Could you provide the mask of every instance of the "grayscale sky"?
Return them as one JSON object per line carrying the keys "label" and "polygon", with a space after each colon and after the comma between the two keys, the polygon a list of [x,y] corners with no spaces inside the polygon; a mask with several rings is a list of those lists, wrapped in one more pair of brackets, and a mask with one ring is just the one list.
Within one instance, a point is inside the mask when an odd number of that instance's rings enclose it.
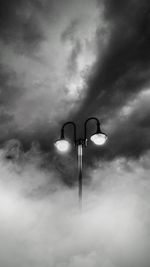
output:
{"label": "grayscale sky", "polygon": [[[0,7],[0,267],[7,267],[117,267],[150,267],[150,180],[150,88],[150,2],[146,0],[54,0],[0,0]],[[100,120],[102,129],[109,137],[107,144],[99,148],[90,143],[84,151],[84,173],[83,208],[81,213],[78,206],[76,153],[74,148],[66,155],[59,155],[54,148],[54,141],[59,138],[61,126],[66,121],[73,121],[77,124],[78,135],[83,135],[83,125],[85,120],[94,115]],[[94,122],[89,122],[88,135],[96,130]],[[70,139],[73,132],[68,128],[66,133]]]}

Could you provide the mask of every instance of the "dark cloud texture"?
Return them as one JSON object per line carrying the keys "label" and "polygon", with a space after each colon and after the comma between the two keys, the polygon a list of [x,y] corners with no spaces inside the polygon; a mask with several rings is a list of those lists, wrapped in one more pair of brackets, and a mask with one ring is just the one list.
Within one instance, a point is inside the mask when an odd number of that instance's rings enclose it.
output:
{"label": "dark cloud texture", "polygon": [[[140,92],[149,87],[150,78],[150,53],[149,49],[150,45],[150,5],[149,1],[131,1],[104,1],[104,17],[109,25],[109,40],[102,56],[100,54],[100,59],[96,62],[94,70],[89,78],[88,83],[87,94],[81,108],[75,116],[75,121],[82,117],[82,121],[88,116],[100,114],[99,115],[100,120],[104,123],[112,119],[114,123],[113,127],[108,134],[110,134],[109,144],[104,152],[97,152],[93,150],[89,152],[89,157],[94,156],[96,152],[99,156],[104,154],[106,158],[110,158],[123,155],[128,157],[129,155],[134,157],[138,156],[146,150],[149,149],[150,141],[148,133],[149,129],[149,112],[143,112],[144,104],[130,117],[129,116],[121,122],[113,118],[117,117],[120,112],[121,108],[128,104],[128,101],[134,101],[134,100]],[[142,118],[138,116],[141,112],[143,114]],[[147,127],[143,127],[146,122]],[[146,106],[149,105],[147,100]],[[149,96],[146,97],[150,100]]]}
{"label": "dark cloud texture", "polygon": [[[55,159],[56,155],[51,145],[59,131],[63,122],[67,120],[73,120],[77,123],[79,133],[82,133],[82,126],[85,119],[93,115],[98,117],[102,123],[109,137],[108,145],[100,150],[90,145],[88,151],[85,151],[85,164],[90,165],[100,158],[109,159],[122,156],[129,157],[138,157],[148,149],[150,145],[149,130],[149,112],[147,108],[143,113],[143,106],[134,107],[135,111],[125,117],[121,117],[120,113],[124,106],[128,106],[128,102],[132,102],[139,96],[142,91],[149,88],[150,56],[149,48],[150,44],[150,5],[149,1],[135,1],[131,0],[125,1],[113,1],[107,0],[103,1],[97,1],[97,7],[100,13],[103,4],[103,11],[101,15],[103,20],[103,24],[107,26],[103,33],[99,24],[96,31],[97,49],[97,58],[95,63],[86,77],[86,85],[84,89],[84,100],[78,105],[62,119],[55,126],[48,122],[48,119],[42,115],[44,119],[39,119],[39,127],[34,121],[29,131],[25,131],[16,127],[12,130],[12,125],[16,125],[14,119],[14,114],[12,111],[12,107],[16,106],[19,98],[23,96],[25,91],[23,83],[19,84],[18,81],[19,74],[14,73],[2,64],[0,71],[1,81],[1,96],[0,101],[2,110],[1,115],[1,124],[5,125],[2,132],[5,133],[6,139],[17,138],[22,142],[25,149],[29,148],[33,141],[37,140],[45,153],[49,150],[51,157]],[[52,25],[57,26],[56,15],[63,13],[69,3],[65,0],[64,5],[56,3],[52,1],[7,1],[0,2],[0,39],[2,43],[13,47],[18,54],[23,53],[23,55],[30,53],[31,57],[35,55],[35,53],[44,42],[46,37],[42,22],[48,21]],[[71,77],[76,70],[78,62],[78,55],[82,52],[83,46],[78,38],[75,37],[82,18],[73,17],[63,28],[60,35],[60,41],[66,46],[67,44],[72,45],[66,66]],[[101,54],[101,37],[105,38],[106,31],[108,35],[107,43]],[[89,134],[95,126],[92,122],[89,126]],[[4,135],[1,137],[2,143],[5,139]],[[67,132],[70,137],[73,132]],[[148,100],[145,105],[148,106]],[[64,105],[68,104],[67,100]],[[73,158],[73,154],[69,155]],[[43,131],[40,130],[42,126]]]}

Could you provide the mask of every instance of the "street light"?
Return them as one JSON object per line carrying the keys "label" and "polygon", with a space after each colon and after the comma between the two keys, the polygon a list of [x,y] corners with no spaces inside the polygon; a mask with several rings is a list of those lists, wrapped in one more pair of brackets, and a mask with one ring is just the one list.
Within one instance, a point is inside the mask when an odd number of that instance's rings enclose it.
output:
{"label": "street light", "polygon": [[59,152],[64,153],[68,152],[71,148],[71,143],[65,138],[64,131],[66,126],[70,124],[71,125],[73,126],[74,134],[74,144],[76,148],[77,146],[78,164],[78,171],[79,177],[78,175],[79,189],[79,200],[81,203],[82,199],[82,169],[83,153],[83,149],[85,146],[86,148],[88,143],[87,134],[87,123],[91,120],[95,120],[97,125],[97,128],[96,133],[93,134],[90,138],[90,139],[94,144],[99,146],[104,145],[107,139],[107,135],[101,131],[100,127],[100,123],[98,119],[95,117],[91,117],[87,119],[84,124],[84,138],[82,138],[76,139],[76,127],[75,123],[71,121],[64,123],[61,129],[61,134],[60,139],[59,139],[55,142],[55,146]]}
{"label": "street light", "polygon": [[100,134],[95,134],[90,137],[91,141],[95,144],[97,145],[101,145],[105,144],[106,140],[107,140],[107,136],[103,133],[98,133]]}
{"label": "street light", "polygon": [[90,137],[91,141],[95,144],[97,145],[101,145],[105,144],[105,143],[107,139],[107,138],[106,134],[102,132],[100,128],[100,124],[98,120],[97,123],[97,130],[95,134]]}
{"label": "street light", "polygon": [[57,149],[59,151],[63,153],[64,153],[68,152],[71,148],[71,146],[70,142],[64,139],[60,139],[55,142],[55,146]]}

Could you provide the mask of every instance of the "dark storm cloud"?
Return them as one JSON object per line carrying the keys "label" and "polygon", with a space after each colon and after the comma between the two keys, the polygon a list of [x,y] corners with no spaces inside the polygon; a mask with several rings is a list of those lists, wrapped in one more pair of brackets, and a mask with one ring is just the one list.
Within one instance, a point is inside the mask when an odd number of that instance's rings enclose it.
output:
{"label": "dark storm cloud", "polygon": [[[12,1],[8,0],[4,1],[2,0],[0,3],[0,51],[1,49],[0,58],[1,62],[0,69],[0,129],[1,143],[4,139],[11,138],[17,130],[16,124],[14,120],[14,107],[19,105],[19,100],[25,92],[25,88],[23,83],[21,81],[23,74],[17,72],[15,68],[16,62],[15,64],[12,57],[12,53],[16,54],[16,59],[19,54],[21,55],[30,54],[32,57],[35,49],[44,38],[43,31],[42,31],[38,14],[38,10],[40,10],[40,2],[36,1],[26,1],[18,0]],[[6,58],[10,58],[7,60]],[[9,52],[10,54],[8,57]]]}
{"label": "dark storm cloud", "polygon": [[0,124],[1,128],[0,135],[1,136],[3,140],[9,136],[10,134],[10,127],[14,126],[13,127],[13,129],[11,131],[12,134],[14,131],[15,124],[14,121],[14,117],[12,111],[12,106],[15,105],[18,98],[18,97],[22,95],[22,90],[20,90],[20,87],[17,81],[16,73],[11,70],[0,65]]}
{"label": "dark storm cloud", "polygon": [[133,157],[138,157],[146,151],[150,149],[150,134],[149,136],[150,128],[150,122],[149,118],[150,118],[149,96],[150,95],[146,95],[144,100],[141,99],[140,101],[135,107],[132,113],[124,120],[120,121],[120,122],[116,120],[116,128],[113,134],[112,135],[110,145],[111,150],[110,155],[113,156],[121,155],[122,156],[130,157],[135,156]]}
{"label": "dark storm cloud", "polygon": [[7,0],[2,0],[0,3],[0,39],[7,43],[12,43],[16,45],[21,51],[27,46],[29,53],[29,50],[35,48],[36,45],[38,45],[40,40],[44,38],[42,30],[40,26],[39,19],[37,12],[40,8],[40,2],[36,1],[27,1],[17,0],[13,1]]}
{"label": "dark storm cloud", "polygon": [[97,62],[95,66],[94,72],[89,80],[87,97],[79,113],[85,116],[88,114],[101,112],[101,117],[108,115],[113,111],[124,104],[127,99],[134,95],[143,88],[144,85],[149,83],[150,55],[149,49],[150,45],[150,3],[147,1],[133,1],[105,1],[105,6],[104,15],[105,19],[109,24],[110,35],[108,44],[103,54]]}
{"label": "dark storm cloud", "polygon": [[[122,107],[126,105],[130,99],[132,101],[137,97],[138,93],[149,87],[150,79],[150,23],[150,5],[149,1],[104,1],[105,6],[104,11],[104,19],[108,22],[110,34],[108,44],[105,48],[103,55],[100,56],[95,65],[93,72],[90,76],[88,83],[87,94],[81,108],[74,117],[74,121],[83,121],[88,117],[99,114],[98,116],[103,124],[114,118],[114,123],[113,127],[115,130],[108,132],[109,137],[109,141],[105,148],[99,150],[91,147],[87,155],[87,163],[90,164],[93,155],[93,163],[95,159],[100,157],[111,158],[118,156],[130,156],[137,157],[146,150],[150,148],[149,127],[149,112],[143,113],[143,106],[138,106],[138,110],[132,115],[120,122],[117,118]],[[139,116],[142,112],[143,117]],[[150,104],[146,103],[147,107]]]}
{"label": "dark storm cloud", "polygon": [[[55,64],[52,54],[47,57],[47,52],[42,46],[42,42],[45,41],[51,52],[52,45],[49,42],[49,31],[52,32],[53,27],[50,23],[53,19],[53,12],[56,16],[57,10],[55,5],[55,1],[41,1],[35,0],[23,1],[14,0],[16,1],[2,0],[0,3],[0,57],[1,61],[0,70],[0,135],[0,142],[5,139],[18,138],[25,143],[32,142],[34,138],[40,141],[43,140],[42,144],[45,149],[46,139],[51,137],[50,130],[49,118],[46,118],[45,112],[49,114],[53,113],[54,107],[48,108],[53,105],[45,99],[53,99],[57,87],[58,91],[61,81],[58,80],[58,86],[53,83],[57,80],[54,74],[60,76],[58,68],[53,69],[53,77],[49,77],[52,71],[51,70]],[[27,124],[30,119],[32,121],[28,127],[26,134],[23,128],[26,120]],[[56,48],[56,51],[59,50],[59,42],[53,37]],[[18,126],[15,120],[18,115],[21,127]],[[60,31],[59,24],[55,23],[56,30]],[[49,23],[50,30],[45,31],[46,25]],[[38,54],[42,53],[43,57],[38,56]],[[38,91],[37,96],[34,96],[36,91]],[[37,109],[39,106],[45,106],[42,108]],[[41,126],[44,131],[39,130]],[[53,63],[50,66],[49,61]],[[44,101],[44,105],[40,103]],[[29,115],[25,115],[26,111]],[[44,137],[45,133],[48,137]],[[35,53],[38,58],[35,58]],[[51,56],[52,60],[48,58]],[[19,116],[23,117],[21,120]]]}
{"label": "dark storm cloud", "polygon": [[75,43],[70,56],[68,60],[68,67],[69,73],[73,76],[74,73],[77,69],[77,62],[78,56],[82,49],[82,48],[81,44],[79,40],[78,39]]}
{"label": "dark storm cloud", "polygon": [[125,157],[126,158],[133,158],[137,159],[146,152],[150,149],[150,134],[149,136],[150,128],[150,105],[149,107],[150,95],[149,90],[140,93],[134,101],[132,100],[125,106],[119,110],[119,112],[114,116],[110,120],[107,126],[108,141],[105,146],[101,147],[96,147],[91,144],[89,150],[87,150],[85,159],[88,165],[96,166],[99,161],[108,160],[112,160],[115,158]]}
{"label": "dark storm cloud", "polygon": [[[134,99],[139,92],[149,85],[150,55],[149,51],[150,43],[150,14],[149,16],[150,5],[148,1],[129,1],[104,1],[103,26],[99,25],[99,29],[94,29],[97,34],[97,45],[99,57],[97,59],[94,67],[92,67],[87,83],[87,91],[81,92],[85,97],[83,104],[76,107],[77,113],[74,109],[63,116],[64,121],[71,118],[78,123],[79,132],[82,132],[82,122],[89,116],[96,115],[107,127],[107,123],[111,118],[120,126],[107,135],[109,135],[109,142],[105,148],[102,148],[100,152],[91,146],[89,148],[86,159],[88,165],[93,161],[100,156],[107,158],[111,158],[122,155],[130,155],[137,156],[149,147],[149,141],[145,138],[145,142],[135,146],[141,133],[147,136],[149,122],[147,113],[144,114],[139,126],[135,125],[135,115],[121,122],[115,119],[116,114],[130,99]],[[55,72],[59,75],[51,79],[44,86],[45,78],[45,69],[31,62],[27,63],[24,72],[29,73],[35,68],[34,74],[28,77],[27,91],[31,93],[24,96],[24,91],[23,86],[24,80],[21,81],[20,88],[12,83],[6,88],[4,78],[1,83],[2,95],[0,100],[2,106],[7,106],[7,100],[9,109],[7,112],[3,109],[2,117],[6,116],[6,120],[13,120],[13,112],[11,115],[11,107],[17,103],[19,108],[15,110],[15,114],[22,128],[21,130],[16,129],[16,134],[9,138],[19,138],[27,148],[32,141],[38,140],[44,151],[50,150],[54,157],[55,163],[55,154],[51,144],[52,144],[59,131],[58,123],[55,129],[52,129],[53,125],[49,123],[49,118],[46,114],[51,114],[58,109],[59,104],[53,107],[54,100],[49,106],[48,96],[51,99],[59,97],[61,93],[53,83],[60,79],[69,75],[73,77],[77,69],[78,58],[84,48],[82,37],[83,31],[79,33],[82,16],[72,15],[70,19],[64,22],[65,13],[65,9],[61,3],[57,11],[56,4],[52,1],[30,1],[26,2],[17,0],[12,2],[6,1],[2,1],[0,10],[1,20],[0,28],[2,41],[14,47],[19,45],[26,55],[30,50],[32,56],[34,53],[34,49],[45,40],[45,32],[47,35],[46,51],[43,56],[50,57],[50,62],[54,62],[59,67],[64,64],[65,67],[60,70],[56,68]],[[127,124],[136,129],[135,138],[128,130],[128,138],[122,140],[122,136],[121,129],[125,129]],[[27,119],[30,114],[34,117],[30,122],[29,131],[24,130],[22,124],[28,123]],[[62,55],[66,52],[66,56],[56,63],[56,58],[52,55],[59,51]],[[54,18],[56,14],[62,14],[62,20],[58,23],[54,22]],[[102,39],[106,38],[106,32],[108,33],[106,46],[101,49]],[[56,168],[63,171],[62,165],[63,159],[57,160],[58,164]],[[37,98],[34,97],[35,91],[39,91],[39,87],[44,88],[40,95],[37,94]],[[51,75],[53,67],[53,63],[48,70],[46,68],[47,76]],[[22,63],[19,58],[15,66],[18,72],[19,68]],[[58,35],[55,40],[53,32],[53,26]],[[51,27],[49,32],[49,24],[44,24],[46,19],[51,23]],[[4,66],[1,67],[1,75],[5,75]],[[66,10],[72,10],[66,0],[65,7],[70,7]],[[10,71],[6,76],[6,79],[12,76]],[[33,78],[37,84],[37,88],[32,82]],[[12,56],[13,60],[17,58],[18,54]],[[66,100],[66,108],[71,99]],[[20,75],[13,79],[18,81]],[[29,72],[28,68],[30,63],[31,63],[31,68]],[[70,175],[70,169],[68,168],[68,178]],[[87,60],[81,58],[81,63]],[[60,109],[57,113],[63,114]],[[48,48],[51,44],[52,51]],[[65,86],[60,82],[59,86]],[[61,71],[67,69],[66,73]],[[21,102],[18,101],[22,95]],[[45,31],[42,25],[46,26]],[[56,93],[53,93],[53,86]],[[80,6],[77,6],[77,12]],[[70,166],[74,167],[72,162]],[[54,49],[57,45],[58,49]],[[39,77],[41,74],[41,82]],[[60,97],[61,104],[63,102]],[[48,51],[51,53],[47,55]],[[12,91],[9,89],[13,87]]]}
{"label": "dark storm cloud", "polygon": [[[40,120],[32,123],[32,127],[28,129],[24,130],[25,129],[20,129],[16,123],[15,118],[15,108],[19,106],[19,99],[23,96],[25,92],[25,88],[21,81],[19,76],[16,72],[9,68],[4,66],[0,65],[0,146],[9,139],[16,138],[21,141],[23,145],[25,150],[30,149],[30,145],[31,145],[33,141],[38,140],[41,142],[44,150],[51,149],[52,145],[50,141],[51,139],[53,140],[54,131],[51,127],[51,124],[47,125],[47,119]],[[41,133],[41,128],[43,129]],[[46,144],[49,143],[49,145]]]}
{"label": "dark storm cloud", "polygon": [[79,24],[79,19],[75,19],[71,21],[71,22],[66,28],[63,32],[61,36],[61,40],[64,42],[70,42],[72,46],[72,50],[70,56],[68,60],[68,68],[69,74],[73,76],[77,69],[77,60],[78,56],[82,49],[82,46],[80,40],[77,39],[75,35],[75,34],[77,31],[77,27]]}
{"label": "dark storm cloud", "polygon": [[13,71],[8,68],[6,68],[1,65],[0,66],[0,104],[3,105],[3,102],[8,109],[9,107],[9,105],[14,103],[16,101],[16,97],[22,94],[23,90],[23,89],[21,90],[18,83],[17,78],[17,74]]}
{"label": "dark storm cloud", "polygon": [[61,36],[62,41],[69,41],[67,40],[73,41],[74,39],[74,33],[76,32],[78,24],[79,24],[79,20],[77,19],[72,20],[71,22],[63,32]]}

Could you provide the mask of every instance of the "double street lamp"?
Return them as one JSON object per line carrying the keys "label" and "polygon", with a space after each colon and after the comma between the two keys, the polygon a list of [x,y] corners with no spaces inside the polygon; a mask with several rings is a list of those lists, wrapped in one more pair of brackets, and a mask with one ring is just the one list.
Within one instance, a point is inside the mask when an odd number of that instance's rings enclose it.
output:
{"label": "double street lamp", "polygon": [[60,139],[59,139],[55,142],[55,146],[59,152],[64,153],[68,152],[71,148],[71,144],[68,139],[65,138],[65,133],[64,135],[65,127],[68,125],[72,125],[73,127],[74,132],[73,141],[74,145],[77,149],[78,163],[78,171],[79,177],[78,175],[79,191],[79,200],[81,203],[82,199],[82,168],[83,152],[83,148],[86,148],[88,144],[87,133],[87,123],[92,120],[95,120],[97,127],[97,128],[96,132],[92,135],[91,134],[90,140],[96,145],[100,146],[104,145],[107,139],[107,135],[101,131],[100,124],[99,120],[95,117],[91,117],[87,119],[84,124],[84,138],[81,138],[77,139],[76,136],[77,136],[76,131],[76,125],[75,123],[71,121],[64,123],[61,129],[61,134]]}

